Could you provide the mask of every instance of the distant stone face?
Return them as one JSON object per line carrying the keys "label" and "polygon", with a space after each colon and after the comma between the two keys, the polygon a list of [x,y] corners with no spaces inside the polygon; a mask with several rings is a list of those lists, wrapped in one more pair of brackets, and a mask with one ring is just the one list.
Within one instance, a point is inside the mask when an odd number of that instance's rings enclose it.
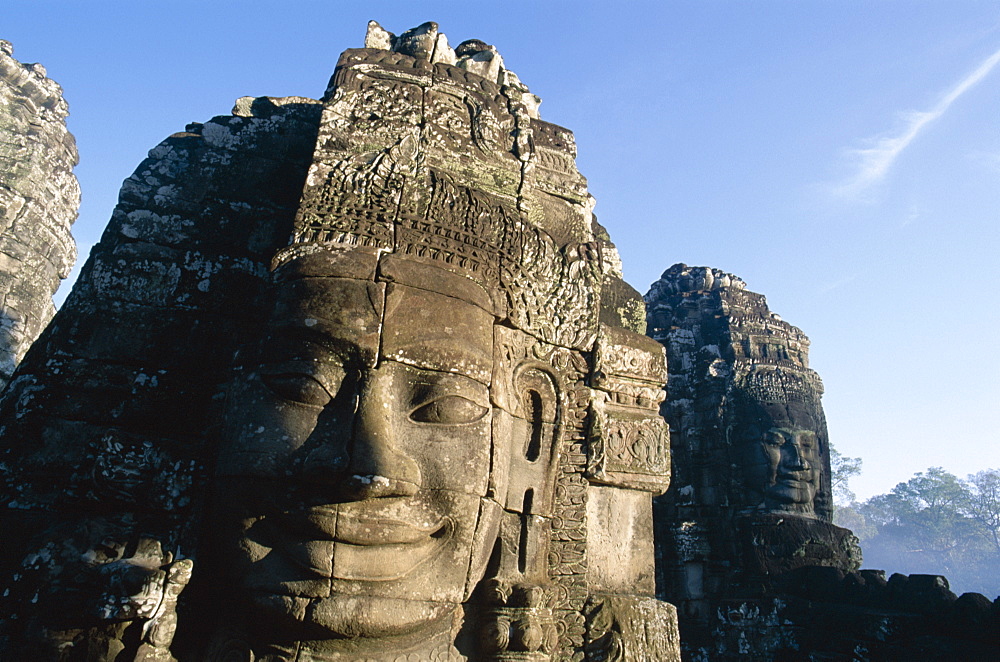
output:
{"label": "distant stone face", "polygon": [[0,643],[43,659],[85,651],[95,660],[525,660],[678,660],[675,610],[654,597],[652,497],[669,486],[669,439],[659,410],[667,368],[662,346],[642,334],[641,298],[621,280],[615,249],[592,216],[593,200],[577,170],[572,132],[537,118],[537,102],[490,45],[471,39],[453,50],[433,22],[395,36],[372,22],[363,48],[344,52],[323,99],[239,99],[233,114],[191,126],[163,142],[126,182],[110,225],[46,338],[23,365],[0,405],[4,526],[24,532],[0,553],[6,586]]}
{"label": "distant stone face", "polygon": [[[712,637],[709,624],[734,600],[774,595],[777,577],[804,566],[826,566],[843,571],[857,570],[861,560],[857,540],[850,531],[832,525],[829,444],[821,400],[823,389],[819,376],[808,367],[808,338],[769,310],[763,296],[749,291],[741,279],[716,269],[678,264],[667,270],[646,295],[648,334],[666,346],[669,366],[668,395],[661,409],[671,428],[673,489],[657,500],[656,513],[659,589],[679,606],[684,646],[692,652]],[[730,633],[729,625],[717,626]]]}
{"label": "distant stone face", "polygon": [[[741,279],[715,269],[674,264],[646,295],[648,334],[666,346],[670,368],[669,394],[663,408],[675,434],[673,444],[681,456],[673,458],[676,466],[687,474],[686,481],[676,476],[678,489],[686,489],[679,503],[724,504],[728,512],[746,514],[757,512],[785,513],[827,521],[832,520],[828,437],[821,402],[823,387],[819,376],[808,367],[809,338],[768,309],[763,296],[749,291]],[[708,460],[714,463],[711,477],[690,470]]]}
{"label": "distant stone face", "polygon": [[67,277],[76,258],[76,248],[69,229],[76,217],[80,199],[79,185],[72,171],[78,160],[75,142],[64,123],[69,111],[60,86],[47,77],[45,69],[40,64],[25,65],[13,58],[13,46],[8,42],[0,40],[0,298],[0,389],[5,387],[25,353],[56,312],[51,299],[61,280]]}

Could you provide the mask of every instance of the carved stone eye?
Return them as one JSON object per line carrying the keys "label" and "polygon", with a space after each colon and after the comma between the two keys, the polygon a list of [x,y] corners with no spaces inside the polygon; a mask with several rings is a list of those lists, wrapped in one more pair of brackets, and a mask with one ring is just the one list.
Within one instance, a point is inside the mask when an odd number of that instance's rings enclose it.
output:
{"label": "carved stone eye", "polygon": [[262,374],[261,378],[268,387],[284,400],[315,407],[323,407],[331,401],[331,394],[315,379],[307,375],[290,373],[283,374]]}
{"label": "carved stone eye", "polygon": [[777,433],[767,433],[764,438],[764,442],[768,445],[774,447],[778,447],[784,444],[785,440],[783,436]]}
{"label": "carved stone eye", "polygon": [[475,422],[486,416],[488,409],[464,397],[456,395],[446,395],[420,406],[410,414],[410,418],[417,422],[455,425]]}

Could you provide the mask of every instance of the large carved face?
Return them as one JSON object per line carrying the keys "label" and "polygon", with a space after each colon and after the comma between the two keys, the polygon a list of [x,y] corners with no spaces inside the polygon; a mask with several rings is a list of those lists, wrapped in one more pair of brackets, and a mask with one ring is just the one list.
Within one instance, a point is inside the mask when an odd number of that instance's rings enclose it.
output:
{"label": "large carved face", "polygon": [[491,475],[491,467],[506,463],[507,443],[499,443],[492,431],[504,415],[492,406],[489,387],[493,362],[493,315],[469,301],[472,282],[439,269],[423,272],[422,287],[374,280],[374,262],[313,257],[292,265],[279,291],[268,334],[251,369],[234,386],[228,403],[227,429],[219,464],[218,531],[236,583],[275,622],[304,627],[317,638],[400,635],[445,617],[468,596],[483,572],[496,535],[500,508],[492,496],[503,491]]}
{"label": "large carved face", "polygon": [[816,431],[818,427],[812,416],[796,407],[785,405],[767,405],[758,421],[745,427],[743,441],[744,481],[751,494],[762,501],[765,509],[809,515],[814,514],[814,502],[820,483],[822,465]]}

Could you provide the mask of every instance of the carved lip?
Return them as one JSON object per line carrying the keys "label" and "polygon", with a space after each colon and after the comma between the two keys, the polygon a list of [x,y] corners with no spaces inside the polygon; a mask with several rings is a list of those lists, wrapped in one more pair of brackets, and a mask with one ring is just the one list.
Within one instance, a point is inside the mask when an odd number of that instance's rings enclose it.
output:
{"label": "carved lip", "polygon": [[444,535],[438,538],[428,538],[422,543],[378,545],[358,545],[339,542],[335,544],[332,568],[332,579],[371,581],[391,581],[401,579],[416,568],[437,555],[443,548],[448,536]]}
{"label": "carved lip", "polygon": [[330,506],[313,506],[302,510],[282,513],[281,519],[286,527],[297,530],[304,538],[312,540],[324,540],[360,546],[401,545],[419,545],[427,541],[447,537],[449,526],[446,518],[428,523],[413,523],[386,517],[381,517],[374,513],[370,515],[360,515],[345,511],[344,507]]}
{"label": "carved lip", "polygon": [[367,517],[341,512],[337,521],[336,541],[362,546],[408,544],[418,544],[430,539],[443,537],[448,527],[446,521],[439,521],[434,523],[417,525],[397,520]]}
{"label": "carved lip", "polygon": [[803,477],[785,474],[778,476],[774,484],[768,489],[768,493],[776,497],[787,499],[787,498],[798,499],[800,495],[804,494],[809,495],[818,489],[817,482],[815,476]]}
{"label": "carved lip", "polygon": [[413,524],[389,518],[343,512],[336,507],[312,507],[302,511],[283,514],[283,529],[293,531],[298,541],[288,540],[283,550],[288,559],[312,575],[332,579],[371,581],[391,581],[401,579],[417,567],[439,554],[453,534],[454,526],[450,519],[444,518],[432,524]]}
{"label": "carved lip", "polygon": [[814,472],[806,470],[808,471],[795,471],[778,473],[776,480],[776,484],[811,484],[814,480]]}

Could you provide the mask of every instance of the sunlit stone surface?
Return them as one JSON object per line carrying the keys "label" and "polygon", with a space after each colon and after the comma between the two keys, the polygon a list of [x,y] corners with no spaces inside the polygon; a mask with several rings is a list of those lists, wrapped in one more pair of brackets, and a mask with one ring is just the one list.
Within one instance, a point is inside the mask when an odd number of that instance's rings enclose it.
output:
{"label": "sunlit stone surface", "polygon": [[47,77],[45,68],[39,64],[22,64],[13,57],[13,46],[8,42],[0,40],[0,306],[0,389],[7,385],[16,366],[55,313],[52,297],[62,279],[67,277],[76,258],[76,246],[70,234],[70,226],[76,218],[80,199],[79,185],[72,171],[78,160],[75,141],[64,124],[69,110],[59,85]]}

